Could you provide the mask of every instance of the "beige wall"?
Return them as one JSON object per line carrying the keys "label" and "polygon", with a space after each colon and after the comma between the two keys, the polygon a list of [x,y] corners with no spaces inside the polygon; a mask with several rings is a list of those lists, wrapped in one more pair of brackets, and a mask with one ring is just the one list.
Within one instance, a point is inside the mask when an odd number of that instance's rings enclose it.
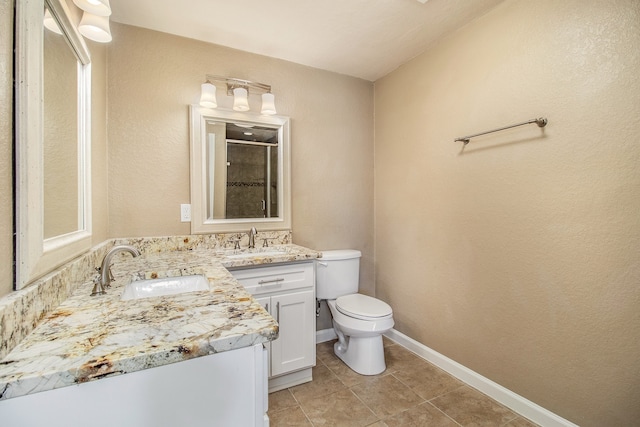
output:
{"label": "beige wall", "polygon": [[104,44],[87,41],[92,60],[92,103],[91,144],[92,162],[91,166],[92,210],[92,245],[96,245],[108,239],[108,181],[107,124],[107,98],[107,49]]}
{"label": "beige wall", "polygon": [[13,0],[6,1],[2,0],[0,4],[0,146],[0,297],[11,292],[13,288],[13,213],[12,190],[12,125],[13,45]]}
{"label": "beige wall", "polygon": [[[624,426],[637,424],[640,417],[640,264],[637,257],[640,244],[640,78],[640,2],[629,0],[603,2],[596,0],[539,1],[511,0],[442,41],[434,48],[375,83],[375,165],[376,295],[392,304],[398,330],[548,409],[582,426]],[[532,125],[472,140],[463,153],[453,138],[526,120],[543,114],[550,120],[544,132]]]}
{"label": "beige wall", "polygon": [[[113,41],[108,47],[109,237],[176,235],[190,233],[189,223],[180,223],[179,204],[189,202],[189,145],[188,104],[198,103],[200,87],[207,73],[267,83],[272,86],[279,114],[291,117],[292,181],[294,242],[317,249],[356,248],[364,251],[363,274],[366,292],[373,293],[373,93],[373,85],[369,82],[266,57],[148,30],[114,23],[112,27]],[[253,98],[249,100],[257,110],[260,101]],[[227,102],[219,89],[219,103]]]}

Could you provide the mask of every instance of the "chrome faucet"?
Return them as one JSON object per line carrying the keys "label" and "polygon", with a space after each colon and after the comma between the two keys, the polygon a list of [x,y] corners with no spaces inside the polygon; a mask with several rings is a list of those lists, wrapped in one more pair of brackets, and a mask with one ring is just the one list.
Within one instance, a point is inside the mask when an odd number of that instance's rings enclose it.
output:
{"label": "chrome faucet", "polygon": [[105,288],[110,287],[110,283],[112,279],[110,272],[110,268],[111,260],[116,253],[123,251],[131,253],[133,257],[137,257],[141,255],[140,251],[135,247],[127,245],[121,245],[117,246],[114,246],[105,256],[101,264],[101,267],[97,268],[99,275],[94,280],[94,285],[91,296],[100,295],[106,293]]}
{"label": "chrome faucet", "polygon": [[251,248],[255,248],[255,237],[257,233],[257,231],[255,227],[252,227],[248,234],[249,236],[249,243],[248,248],[253,249]]}

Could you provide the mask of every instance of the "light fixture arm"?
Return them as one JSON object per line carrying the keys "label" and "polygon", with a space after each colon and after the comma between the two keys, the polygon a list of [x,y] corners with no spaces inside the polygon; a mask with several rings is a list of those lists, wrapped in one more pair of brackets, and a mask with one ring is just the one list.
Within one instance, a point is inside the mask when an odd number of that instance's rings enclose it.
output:
{"label": "light fixture arm", "polygon": [[249,94],[256,94],[271,93],[271,86],[262,83],[254,82],[242,79],[233,78],[214,75],[206,75],[206,81],[214,85],[217,83],[226,85],[227,91],[227,95],[233,95],[233,89],[240,88],[246,89]]}

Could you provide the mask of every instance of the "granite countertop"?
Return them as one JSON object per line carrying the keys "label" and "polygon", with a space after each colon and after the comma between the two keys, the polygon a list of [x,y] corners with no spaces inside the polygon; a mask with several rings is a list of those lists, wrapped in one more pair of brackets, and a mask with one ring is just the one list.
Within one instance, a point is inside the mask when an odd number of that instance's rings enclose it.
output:
{"label": "granite countertop", "polygon": [[[85,382],[266,342],[278,337],[278,324],[229,273],[228,268],[301,261],[318,258],[320,253],[295,245],[287,245],[271,248],[236,251],[195,250],[144,254],[136,258],[127,255],[115,257],[112,270],[114,279],[106,295],[91,297],[92,282],[88,280],[57,308],[48,314],[38,326],[0,362],[0,400]],[[203,274],[209,281],[209,290],[174,295],[123,301],[120,298],[125,286],[133,280],[186,275]]]}

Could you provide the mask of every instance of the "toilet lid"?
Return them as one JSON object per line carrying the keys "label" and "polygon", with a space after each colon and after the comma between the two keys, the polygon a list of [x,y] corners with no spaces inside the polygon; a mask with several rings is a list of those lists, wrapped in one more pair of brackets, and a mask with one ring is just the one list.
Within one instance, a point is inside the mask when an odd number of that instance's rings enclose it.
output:
{"label": "toilet lid", "polygon": [[348,316],[360,319],[369,319],[373,318],[378,319],[392,316],[392,308],[386,303],[375,298],[360,294],[351,294],[349,295],[342,296],[336,299],[336,308],[342,313]]}

